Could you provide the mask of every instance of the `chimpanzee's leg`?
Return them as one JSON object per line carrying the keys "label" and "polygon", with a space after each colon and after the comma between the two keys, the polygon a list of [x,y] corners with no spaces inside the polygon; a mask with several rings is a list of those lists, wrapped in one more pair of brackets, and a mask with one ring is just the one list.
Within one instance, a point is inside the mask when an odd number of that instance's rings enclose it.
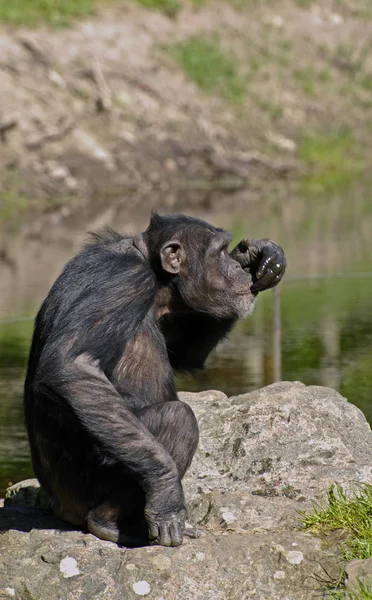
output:
{"label": "chimpanzee's leg", "polygon": [[199,436],[198,426],[196,418],[190,406],[182,401],[172,401],[149,406],[141,411],[138,416],[141,421],[166,449],[176,463],[180,477],[184,476],[191,463],[197,447]]}
{"label": "chimpanzee's leg", "polygon": [[[87,520],[89,531],[100,538],[121,544],[139,546],[149,543],[148,537],[147,526],[144,516],[145,496],[138,483],[126,475],[125,480],[120,482],[120,476],[113,484],[115,489],[107,495],[107,500],[90,511]],[[198,444],[198,425],[192,409],[185,403],[181,401],[172,401],[149,406],[141,411],[137,417],[162,444],[176,463],[181,479],[190,465]]]}

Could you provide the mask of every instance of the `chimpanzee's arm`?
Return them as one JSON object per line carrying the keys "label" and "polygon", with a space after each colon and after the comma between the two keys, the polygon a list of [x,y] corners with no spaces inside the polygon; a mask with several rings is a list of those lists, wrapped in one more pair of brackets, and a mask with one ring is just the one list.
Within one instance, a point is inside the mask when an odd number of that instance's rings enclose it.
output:
{"label": "chimpanzee's arm", "polygon": [[229,332],[232,328],[237,320],[233,318],[229,319],[218,319],[203,313],[195,313],[188,315],[183,315],[178,318],[172,318],[165,315],[162,320],[161,327],[166,339],[168,354],[172,367],[177,370],[181,370],[190,371],[203,368],[206,360],[210,353]]}
{"label": "chimpanzee's arm", "polygon": [[172,546],[180,543],[184,526],[185,505],[182,487],[177,467],[171,456],[129,408],[136,401],[126,403],[126,399],[133,401],[139,392],[134,385],[130,387],[121,386],[120,395],[109,380],[128,343],[151,313],[156,287],[154,275],[137,251],[123,254],[99,246],[89,248],[70,262],[52,289],[39,314],[37,339],[40,349],[38,361],[28,382],[37,398],[38,389],[45,391],[53,406],[54,416],[58,422],[66,423],[66,413],[72,412],[84,430],[90,434],[93,444],[103,451],[96,453],[104,458],[105,464],[114,463],[123,465],[139,482],[146,495],[146,516],[150,532],[159,527],[159,542],[171,540]]}
{"label": "chimpanzee's arm", "polygon": [[138,480],[146,495],[146,504],[145,509],[150,531],[155,522],[162,534],[171,540],[173,545],[181,542],[186,512],[183,491],[176,464],[163,446],[125,405],[125,397],[120,396],[99,367],[97,361],[92,360],[88,354],[84,354],[65,366],[61,378],[59,369],[55,370],[56,375],[48,381],[49,394],[64,398],[84,428],[102,451],[106,461],[121,464]]}

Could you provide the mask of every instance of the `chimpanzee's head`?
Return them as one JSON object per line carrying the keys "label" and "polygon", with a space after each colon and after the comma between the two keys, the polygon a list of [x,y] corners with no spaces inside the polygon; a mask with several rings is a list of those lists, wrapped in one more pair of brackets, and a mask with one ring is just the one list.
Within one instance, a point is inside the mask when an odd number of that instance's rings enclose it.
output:
{"label": "chimpanzee's head", "polygon": [[240,264],[229,256],[228,249],[232,236],[229,232],[212,226],[201,220],[176,214],[162,216],[154,214],[144,237],[154,270],[160,280],[168,283],[173,289],[177,289],[184,303],[194,310],[206,313],[219,318],[243,317],[252,313],[256,295],[249,290],[252,283],[251,275],[243,269]]}

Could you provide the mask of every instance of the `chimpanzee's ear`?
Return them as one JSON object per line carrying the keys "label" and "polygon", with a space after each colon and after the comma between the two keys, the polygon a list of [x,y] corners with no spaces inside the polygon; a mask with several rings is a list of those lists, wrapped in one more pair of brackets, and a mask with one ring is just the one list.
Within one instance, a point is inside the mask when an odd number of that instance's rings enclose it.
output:
{"label": "chimpanzee's ear", "polygon": [[171,240],[162,246],[160,252],[160,256],[162,268],[169,273],[174,274],[179,274],[180,266],[184,258],[184,251],[181,243],[177,240]]}

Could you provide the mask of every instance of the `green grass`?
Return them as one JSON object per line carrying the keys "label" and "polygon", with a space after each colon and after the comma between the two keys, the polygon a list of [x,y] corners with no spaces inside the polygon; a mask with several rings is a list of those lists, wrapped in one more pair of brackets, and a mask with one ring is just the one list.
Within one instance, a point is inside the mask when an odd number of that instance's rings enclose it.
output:
{"label": "green grass", "polygon": [[327,134],[319,134],[305,135],[299,147],[299,156],[306,165],[306,172],[303,178],[303,182],[308,190],[335,191],[348,187],[365,169],[365,162],[362,157],[361,151],[349,130],[341,130]]}
{"label": "green grass", "polygon": [[246,83],[237,70],[236,63],[232,57],[223,52],[217,40],[207,40],[200,37],[193,37],[186,42],[169,48],[169,53],[184,70],[190,79],[197,83],[200,88],[211,94],[216,93],[221,95],[233,103],[239,104],[243,102],[246,94]]}
{"label": "green grass", "polygon": [[359,582],[359,587],[357,591],[353,592],[347,592],[343,589],[336,591],[331,592],[326,595],[327,600],[372,600],[372,589],[370,586],[366,586]]}
{"label": "green grass", "polygon": [[313,1],[311,0],[295,0],[296,3],[298,7],[305,9],[306,9],[310,8],[313,3]]}
{"label": "green grass", "polygon": [[0,0],[0,21],[16,25],[34,26],[44,22],[56,26],[65,26],[70,24],[72,18],[86,16],[94,14],[95,0]]}
{"label": "green grass", "polygon": [[[42,23],[46,23],[53,26],[58,27],[70,26],[74,19],[93,15],[97,6],[107,4],[124,4],[129,0],[0,0],[0,21],[18,26],[25,25],[25,26],[34,27]],[[185,4],[185,0],[133,0],[143,7],[161,11],[173,17],[178,13]],[[204,5],[207,0],[190,0],[196,7]]]}
{"label": "green grass", "polygon": [[257,102],[260,108],[268,114],[270,118],[273,122],[280,120],[283,115],[284,110],[283,106],[273,102],[271,102],[268,100],[263,100],[259,99]]}
{"label": "green grass", "polygon": [[314,97],[320,92],[322,84],[325,84],[331,81],[332,76],[329,70],[325,69],[318,71],[311,67],[306,68],[295,69],[293,73],[294,79],[298,86],[303,90],[306,95],[310,97]]}
{"label": "green grass", "polygon": [[[138,4],[142,6],[150,9],[159,10],[165,13],[169,16],[176,16],[179,11],[181,10],[182,6],[182,2],[179,0],[136,0]],[[194,4],[201,5],[202,2],[199,0],[194,0]]]}
{"label": "green grass", "polygon": [[372,73],[368,73],[364,75],[363,75],[361,79],[361,85],[366,91],[371,92],[372,92]]}
{"label": "green grass", "polygon": [[295,69],[294,73],[294,79],[308,96],[313,97],[316,95],[315,86],[315,75],[314,70],[310,68],[306,69]]}
{"label": "green grass", "polygon": [[[327,506],[314,506],[311,514],[301,513],[300,523],[304,529],[327,540],[328,537],[338,535],[343,559],[348,562],[354,559],[366,559],[372,557],[372,484],[361,484],[359,490],[348,496],[340,486],[331,486],[327,494]],[[359,584],[359,591],[350,593],[344,591],[345,581],[345,574],[342,574],[338,581],[328,582],[326,587],[332,591],[328,597],[333,600],[345,598],[352,600],[372,600],[372,588],[368,585]]]}
{"label": "green grass", "polygon": [[369,585],[365,586],[362,582],[358,582],[358,589],[355,591],[346,591],[343,583],[341,588],[337,589],[332,588],[324,590],[326,594],[324,597],[328,600],[372,600],[372,587]]}
{"label": "green grass", "polygon": [[23,195],[16,184],[10,189],[5,189],[0,192],[0,223],[6,224],[7,228],[11,231],[18,228],[17,227],[27,212],[30,204],[29,200]]}
{"label": "green grass", "polygon": [[372,587],[368,585],[369,586],[366,586],[361,583],[359,583],[359,590],[356,592],[350,593],[349,592],[347,596],[348,600],[372,600]]}
{"label": "green grass", "polygon": [[345,560],[372,558],[372,484],[361,484],[359,491],[351,495],[345,493],[341,486],[331,486],[327,495],[327,507],[314,507],[312,513],[300,515],[303,528],[319,536],[325,537],[336,530],[342,532],[344,539],[341,545],[343,556]]}

